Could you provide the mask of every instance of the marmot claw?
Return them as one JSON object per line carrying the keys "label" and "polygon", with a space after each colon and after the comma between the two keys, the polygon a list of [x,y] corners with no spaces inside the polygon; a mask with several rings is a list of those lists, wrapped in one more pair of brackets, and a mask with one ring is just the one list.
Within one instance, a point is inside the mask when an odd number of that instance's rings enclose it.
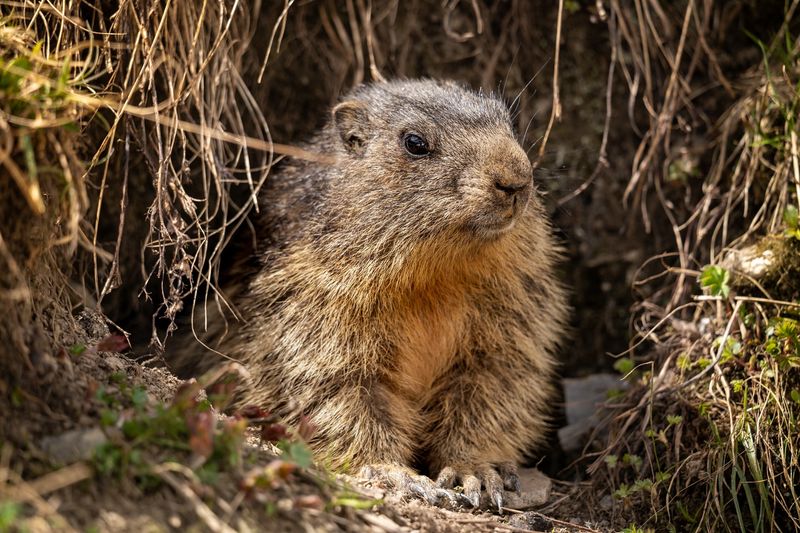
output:
{"label": "marmot claw", "polygon": [[481,506],[481,488],[483,487],[489,499],[490,505],[496,506],[498,512],[502,514],[503,502],[503,489],[519,491],[519,479],[517,473],[517,467],[512,463],[503,462],[496,465],[484,464],[473,466],[468,465],[446,466],[440,471],[435,484],[442,489],[451,489],[460,484],[463,488],[464,497],[474,509]]}
{"label": "marmot claw", "polygon": [[388,464],[378,464],[363,467],[359,472],[359,476],[365,479],[383,484],[394,491],[400,498],[412,498],[422,500],[431,505],[451,509],[473,504],[464,495],[455,491],[438,486],[428,477],[414,472],[406,466]]}

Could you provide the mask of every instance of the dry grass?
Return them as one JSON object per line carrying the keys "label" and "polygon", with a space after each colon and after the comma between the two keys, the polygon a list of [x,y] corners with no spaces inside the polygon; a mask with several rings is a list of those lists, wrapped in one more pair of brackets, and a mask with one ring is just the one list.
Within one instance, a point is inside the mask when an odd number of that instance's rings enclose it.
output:
{"label": "dry grass", "polygon": [[[798,386],[797,285],[791,280],[800,262],[796,238],[786,216],[799,200],[796,144],[800,43],[794,35],[798,1],[788,2],[768,41],[746,35],[737,25],[747,26],[748,7],[739,2],[721,3],[705,0],[674,5],[663,2],[611,2],[612,30],[626,59],[618,62],[629,89],[628,118],[642,133],[624,198],[639,212],[648,231],[673,237],[672,249],[643,265],[635,285],[640,294],[633,324],[636,335],[621,367],[633,369],[628,378],[635,385],[627,394],[610,402],[609,438],[590,469],[597,481],[612,487],[618,515],[640,521],[650,508],[652,524],[680,524],[686,530],[792,531],[800,527],[800,500],[796,491],[800,445],[795,428],[800,415]],[[773,258],[767,272],[756,275],[733,260],[739,249],[756,242],[749,255]],[[742,59],[725,52],[725,45],[739,39]],[[698,296],[698,283],[708,296]]]}
{"label": "dry grass", "polygon": [[[4,72],[15,93],[8,92],[1,125],[7,145],[2,162],[36,215],[46,212],[30,136],[47,133],[46,143],[55,151],[60,177],[67,182],[64,232],[54,244],[81,245],[93,254],[92,293],[99,304],[119,282],[119,253],[126,220],[127,193],[130,180],[151,180],[155,195],[149,208],[149,228],[145,248],[157,259],[148,274],[164,281],[161,298],[166,316],[171,318],[197,286],[216,279],[217,257],[234,229],[242,224],[276,156],[319,157],[300,148],[272,143],[263,115],[240,75],[244,55],[254,27],[246,5],[237,1],[231,5],[209,2],[183,3],[180,8],[155,2],[145,8],[131,1],[121,3],[112,13],[103,2],[0,2],[3,26],[0,35],[5,59]],[[99,228],[105,192],[112,186],[122,190],[117,246],[103,250],[98,245]],[[230,189],[244,185],[250,192],[241,206],[230,201]],[[91,146],[73,146],[80,133],[95,135],[103,133]],[[87,180],[98,193],[88,214]],[[137,147],[144,151],[144,161],[136,161],[130,152]],[[29,165],[25,174],[16,162],[20,158]]]}

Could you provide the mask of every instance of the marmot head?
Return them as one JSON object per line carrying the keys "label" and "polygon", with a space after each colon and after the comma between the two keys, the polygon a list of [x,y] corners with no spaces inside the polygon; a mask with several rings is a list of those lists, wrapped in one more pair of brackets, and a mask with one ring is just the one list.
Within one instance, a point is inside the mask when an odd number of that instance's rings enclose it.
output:
{"label": "marmot head", "polygon": [[339,183],[332,185],[344,193],[338,198],[346,198],[349,222],[390,230],[397,237],[454,233],[476,240],[494,240],[509,232],[525,209],[532,192],[532,168],[526,153],[515,138],[508,109],[500,99],[475,92],[455,83],[429,80],[405,80],[359,86],[347,95],[332,111],[332,119],[327,131],[333,142],[340,161]]}

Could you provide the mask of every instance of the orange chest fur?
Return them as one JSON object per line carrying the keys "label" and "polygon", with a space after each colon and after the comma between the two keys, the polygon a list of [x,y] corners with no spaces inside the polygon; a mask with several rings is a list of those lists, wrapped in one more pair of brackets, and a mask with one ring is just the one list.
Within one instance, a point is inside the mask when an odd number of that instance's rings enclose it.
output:
{"label": "orange chest fur", "polygon": [[436,380],[452,366],[467,335],[467,317],[466,306],[464,301],[420,301],[409,305],[397,323],[397,342],[395,383],[402,394],[412,401],[422,401]]}

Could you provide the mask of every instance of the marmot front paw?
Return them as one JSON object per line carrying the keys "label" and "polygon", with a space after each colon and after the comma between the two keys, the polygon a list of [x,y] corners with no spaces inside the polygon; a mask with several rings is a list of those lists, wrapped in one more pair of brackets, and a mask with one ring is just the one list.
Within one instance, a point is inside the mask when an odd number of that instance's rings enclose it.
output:
{"label": "marmot front paw", "polygon": [[519,492],[519,481],[516,465],[510,462],[504,462],[493,465],[488,463],[473,465],[463,463],[444,467],[437,476],[436,485],[442,489],[451,489],[460,484],[463,488],[463,494],[472,507],[479,508],[481,501],[481,488],[484,487],[491,504],[496,506],[498,511],[502,513],[503,501],[503,489]]}
{"label": "marmot front paw", "polygon": [[391,489],[402,498],[409,498],[420,499],[431,505],[452,509],[465,505],[472,505],[465,496],[450,489],[446,489],[438,486],[431,479],[426,476],[418,474],[409,468],[401,465],[387,464],[376,464],[362,467],[358,475],[364,479],[377,482],[386,486]]}

